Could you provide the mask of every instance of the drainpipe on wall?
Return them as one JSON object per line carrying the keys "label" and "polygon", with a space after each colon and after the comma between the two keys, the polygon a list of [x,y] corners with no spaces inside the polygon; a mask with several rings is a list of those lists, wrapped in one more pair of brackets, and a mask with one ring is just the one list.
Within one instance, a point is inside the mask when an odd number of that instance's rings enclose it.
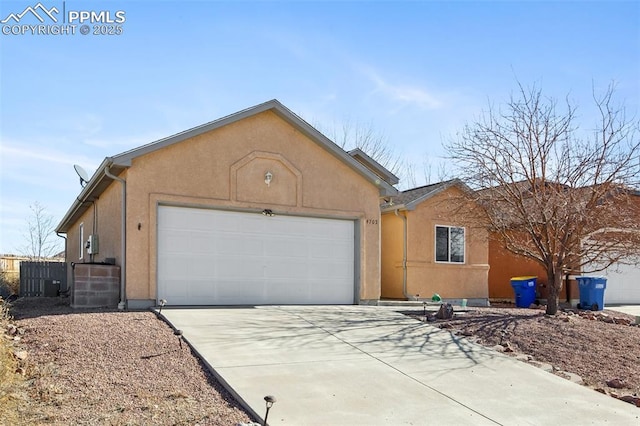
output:
{"label": "drainpipe on wall", "polygon": [[409,301],[413,298],[408,295],[407,288],[407,219],[406,215],[398,215],[398,209],[395,210],[395,215],[403,220],[403,257],[402,261],[403,279],[403,293],[404,297]]}
{"label": "drainpipe on wall", "polygon": [[[57,232],[56,231],[56,235],[59,237],[64,239],[64,245],[65,261],[66,263],[67,257],[67,237]],[[65,286],[66,288],[64,289],[65,292],[69,290],[69,286],[68,281],[69,283],[68,277],[68,273],[66,278],[67,282]],[[59,290],[62,291],[64,291],[63,290]]]}
{"label": "drainpipe on wall", "polygon": [[67,246],[67,237],[63,235],[62,235],[58,232],[56,232],[56,235],[61,238],[65,240],[64,244],[65,256],[66,258]]}
{"label": "drainpipe on wall", "polygon": [[120,301],[118,305],[118,310],[124,310],[126,306],[126,180],[114,175],[110,172],[110,168],[113,163],[109,157],[109,162],[105,168],[105,175],[115,180],[119,181],[122,185],[122,196],[121,219],[121,266],[120,289]]}
{"label": "drainpipe on wall", "polygon": [[[97,234],[97,205],[95,201],[96,200],[92,201],[89,201],[92,203],[93,209],[93,217],[92,234],[95,235]],[[91,253],[90,255],[89,253],[89,260],[92,264],[93,263],[95,259],[95,254]]]}

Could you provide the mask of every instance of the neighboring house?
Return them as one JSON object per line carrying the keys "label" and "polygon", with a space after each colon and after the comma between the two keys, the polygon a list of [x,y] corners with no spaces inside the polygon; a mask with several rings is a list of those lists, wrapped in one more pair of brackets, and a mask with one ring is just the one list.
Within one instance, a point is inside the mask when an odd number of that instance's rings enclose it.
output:
{"label": "neighboring house", "polygon": [[[511,278],[521,276],[537,276],[537,294],[543,303],[548,294],[547,287],[548,283],[547,274],[542,265],[526,257],[517,255],[507,250],[499,235],[495,233],[490,233],[489,244],[489,262],[490,266],[489,277],[489,295],[492,300],[514,299],[514,293],[510,283]],[[616,262],[604,271],[589,273],[584,275],[603,276],[608,278],[605,294],[605,303],[621,304],[626,303],[640,303],[640,267],[636,264],[626,264],[622,262]],[[589,267],[581,267],[579,262],[575,262],[569,274],[565,275],[563,287],[559,295],[560,302],[567,302],[574,306],[579,302],[579,287],[575,277],[581,275],[581,271],[586,271]],[[636,192],[632,194],[630,201],[636,205],[637,218],[640,218],[640,194]],[[524,232],[522,238],[530,238]],[[593,232],[599,235],[602,229]],[[626,207],[623,211],[629,211]],[[606,232],[601,234],[606,236]]]}
{"label": "neighboring house", "polygon": [[605,306],[609,304],[640,304],[640,265],[632,265],[620,263],[616,263],[608,268],[601,272],[590,273],[584,274],[587,276],[601,276],[607,278],[607,284],[604,295]]}
{"label": "neighboring house", "polygon": [[[140,308],[156,305],[163,298],[171,305],[337,304],[374,303],[380,298],[380,198],[397,195],[397,178],[357,149],[351,156],[275,99],[209,123],[105,159],[75,200],[56,230],[67,235],[66,262],[84,263],[108,260],[121,267],[121,307]],[[94,244],[87,249],[87,240]]]}
{"label": "neighboring house", "polygon": [[[541,264],[523,256],[519,256],[506,249],[498,234],[490,232],[489,243],[489,262],[490,268],[488,276],[489,294],[490,299],[496,301],[513,300],[515,296],[510,280],[515,277],[532,276],[537,277],[537,295],[541,300],[546,299],[548,279],[546,271]],[[569,301],[575,305],[579,300],[579,292],[577,282],[571,275],[566,277],[563,287],[559,295],[560,302]],[[529,237],[523,234],[523,238]]]}
{"label": "neighboring house", "polygon": [[[602,276],[607,278],[607,284],[604,295],[605,304],[640,304],[640,264],[638,264],[639,255],[625,260],[625,262],[616,262],[603,271],[590,273],[586,273],[587,276]],[[630,197],[630,201],[635,207],[636,216],[640,221],[640,192],[635,190]],[[606,231],[601,234],[606,235]]]}
{"label": "neighboring house", "polygon": [[382,297],[394,299],[430,299],[435,292],[445,300],[467,299],[469,304],[486,305],[488,300],[487,276],[489,271],[488,258],[488,232],[482,224],[468,222],[464,217],[465,194],[469,189],[458,179],[402,191],[397,197],[388,197],[382,207]]}

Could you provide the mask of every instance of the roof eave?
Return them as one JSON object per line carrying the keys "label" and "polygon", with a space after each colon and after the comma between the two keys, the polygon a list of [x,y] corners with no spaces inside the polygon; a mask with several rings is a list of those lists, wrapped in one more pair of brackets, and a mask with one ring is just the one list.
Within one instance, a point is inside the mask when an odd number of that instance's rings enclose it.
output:
{"label": "roof eave", "polygon": [[398,194],[398,190],[389,183],[368,169],[343,149],[336,144],[310,124],[277,101],[273,100],[276,104],[273,108],[276,113],[294,126],[309,138],[318,142],[332,154],[355,170],[364,177],[379,187],[380,196],[393,196]]}
{"label": "roof eave", "polygon": [[456,178],[444,183],[442,186],[430,192],[407,203],[406,202],[407,210],[414,210],[417,206],[419,204],[450,188],[454,186],[458,186],[462,190],[467,193],[471,189],[459,179]]}
{"label": "roof eave", "polygon": [[108,168],[116,175],[132,165],[133,159],[204,133],[236,122],[263,112],[270,110],[292,125],[302,133],[322,146],[333,155],[378,187],[380,196],[394,196],[398,194],[398,190],[389,183],[372,172],[332,141],[304,120],[288,109],[277,100],[273,99],[264,103],[254,106],[182,132],[156,141],[111,157],[105,158],[90,180],[81,192],[56,228],[57,233],[66,233],[70,227],[88,208],[87,203],[98,197],[113,181],[104,171]]}
{"label": "roof eave", "polygon": [[55,229],[56,233],[67,233],[72,224],[80,218],[88,208],[88,204],[98,198],[111,183],[113,180],[106,175],[105,171],[108,167],[112,173],[118,175],[127,168],[119,165],[114,165],[111,158],[107,157],[103,161],[74,201],[72,205]]}
{"label": "roof eave", "polygon": [[398,205],[393,204],[395,205],[390,205],[382,207],[381,209],[381,213],[388,213],[398,211],[411,210],[407,208],[405,204],[396,204]]}
{"label": "roof eave", "polygon": [[300,117],[287,108],[277,100],[273,99],[264,103],[254,106],[202,125],[117,155],[112,157],[114,164],[124,167],[130,167],[133,159],[165,147],[222,127],[269,110],[285,120],[306,136],[320,144],[333,155],[348,165],[368,180],[379,187],[381,196],[397,195],[397,189],[368,169],[336,144]]}
{"label": "roof eave", "polygon": [[399,178],[389,170],[367,154],[360,148],[356,148],[348,152],[348,154],[356,159],[359,158],[366,163],[375,171],[379,172],[380,176],[391,185],[395,185],[399,183]]}

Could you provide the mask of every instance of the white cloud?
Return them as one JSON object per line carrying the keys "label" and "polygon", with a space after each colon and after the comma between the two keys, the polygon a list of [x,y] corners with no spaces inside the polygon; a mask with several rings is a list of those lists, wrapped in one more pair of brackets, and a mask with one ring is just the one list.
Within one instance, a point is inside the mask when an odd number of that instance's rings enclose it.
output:
{"label": "white cloud", "polygon": [[4,141],[0,147],[0,155],[2,166],[2,173],[0,177],[0,184],[3,188],[3,193],[14,196],[25,191],[41,191],[48,189],[66,191],[73,187],[73,180],[69,177],[76,177],[72,166],[77,163],[87,170],[90,174],[98,167],[100,159],[91,158],[68,149],[68,145],[61,145],[57,148],[24,143],[8,143]]}
{"label": "white cloud", "polygon": [[433,110],[441,108],[444,103],[443,99],[426,89],[420,86],[391,82],[384,78],[377,72],[370,68],[365,68],[363,71],[367,77],[375,86],[373,94],[381,94],[392,101],[403,104],[411,104],[423,109]]}
{"label": "white cloud", "polygon": [[152,132],[144,136],[126,137],[121,137],[117,138],[113,137],[105,138],[88,138],[83,140],[83,143],[90,146],[98,148],[105,152],[105,156],[111,156],[116,155],[128,150],[136,148],[140,146],[148,144],[171,135],[171,133]]}
{"label": "white cloud", "polygon": [[90,160],[83,156],[71,155],[69,153],[47,147],[36,146],[25,143],[16,143],[8,144],[4,142],[0,146],[0,155],[8,167],[12,164],[16,165],[16,162],[33,161],[42,161],[60,164],[71,165],[82,162],[89,162]]}

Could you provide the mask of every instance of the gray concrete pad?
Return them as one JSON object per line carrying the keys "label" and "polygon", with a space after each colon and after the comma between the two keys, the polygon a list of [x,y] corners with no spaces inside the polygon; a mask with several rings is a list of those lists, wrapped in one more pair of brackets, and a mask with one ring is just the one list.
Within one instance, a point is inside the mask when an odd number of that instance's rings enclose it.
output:
{"label": "gray concrete pad", "polygon": [[242,309],[207,308],[195,309],[165,309],[161,312],[175,328],[182,330],[185,339],[241,401],[259,418],[265,415],[264,395],[275,394],[277,401],[269,413],[269,424],[316,425],[390,425],[411,424],[472,425],[495,424],[510,425],[587,424],[640,425],[640,409],[566,380],[519,361],[390,310],[371,306],[274,306]]}
{"label": "gray concrete pad", "polygon": [[612,305],[610,306],[605,303],[605,309],[610,310],[616,311],[636,316],[640,316],[640,305]]}

